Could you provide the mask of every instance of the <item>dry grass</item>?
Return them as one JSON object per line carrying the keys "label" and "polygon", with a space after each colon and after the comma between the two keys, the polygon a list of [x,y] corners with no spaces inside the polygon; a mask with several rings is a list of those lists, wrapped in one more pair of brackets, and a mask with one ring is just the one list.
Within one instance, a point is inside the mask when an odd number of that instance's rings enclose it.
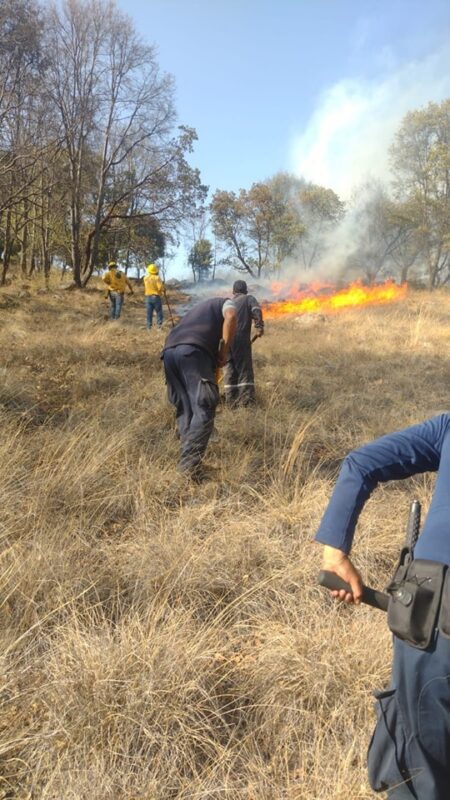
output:
{"label": "dry grass", "polygon": [[[20,800],[366,800],[373,796],[366,782],[365,753],[373,721],[371,690],[388,680],[390,643],[384,616],[369,609],[336,608],[315,582],[321,550],[311,543],[342,457],[352,447],[386,431],[412,423],[448,406],[450,326],[450,296],[413,294],[402,305],[348,312],[324,321],[271,323],[266,337],[254,345],[260,404],[256,411],[220,409],[216,421],[221,440],[210,447],[208,462],[214,466],[214,478],[197,487],[186,482],[175,472],[177,452],[172,412],[166,403],[159,353],[164,334],[145,331],[143,303],[128,300],[121,323],[105,323],[102,295],[57,292],[18,298],[8,289],[1,294],[0,475],[2,497],[0,525],[1,687],[0,799]],[[412,496],[428,504],[433,479],[424,477],[378,490],[362,516],[354,555],[367,580],[383,587],[395,560]]]}

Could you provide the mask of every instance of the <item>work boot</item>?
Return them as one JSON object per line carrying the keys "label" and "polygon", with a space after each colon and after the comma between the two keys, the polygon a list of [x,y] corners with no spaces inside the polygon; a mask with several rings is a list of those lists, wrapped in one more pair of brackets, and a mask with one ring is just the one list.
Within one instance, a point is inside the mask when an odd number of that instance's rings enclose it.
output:
{"label": "work boot", "polygon": [[178,464],[177,469],[178,472],[187,478],[190,478],[193,482],[198,483],[202,483],[207,477],[206,471],[201,463],[192,466],[185,466],[181,464]]}

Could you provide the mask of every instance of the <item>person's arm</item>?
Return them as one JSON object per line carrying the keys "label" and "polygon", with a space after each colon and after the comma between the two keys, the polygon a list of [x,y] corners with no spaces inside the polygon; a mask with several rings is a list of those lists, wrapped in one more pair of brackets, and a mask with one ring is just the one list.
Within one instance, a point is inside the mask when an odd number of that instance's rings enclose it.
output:
{"label": "person's arm", "polygon": [[110,291],[110,287],[111,277],[109,272],[106,273],[106,274],[102,276],[102,279],[105,284],[105,299],[108,299]]}
{"label": "person's arm", "polygon": [[237,314],[236,310],[233,306],[224,307],[224,318],[222,332],[222,338],[218,356],[217,365],[220,367],[224,367],[227,361],[229,352],[230,346],[235,335],[237,327]]}
{"label": "person's arm", "polygon": [[249,295],[248,298],[251,314],[258,337],[264,335],[264,324],[261,307],[255,297]]}
{"label": "person's arm", "polygon": [[350,602],[360,599],[361,579],[348,556],[352,545],[356,524],[363,507],[378,483],[394,479],[403,479],[415,474],[438,470],[443,439],[450,424],[450,414],[445,414],[398,432],[384,436],[352,452],[345,458],[332,495],[319,527],[315,539],[323,545],[323,568],[335,573],[352,585],[354,595],[343,592],[332,592],[335,596]]}

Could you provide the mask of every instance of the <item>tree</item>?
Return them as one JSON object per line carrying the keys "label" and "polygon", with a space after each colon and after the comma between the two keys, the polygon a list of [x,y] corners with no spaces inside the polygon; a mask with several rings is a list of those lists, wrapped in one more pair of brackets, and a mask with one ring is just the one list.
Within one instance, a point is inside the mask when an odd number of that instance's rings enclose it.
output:
{"label": "tree", "polygon": [[277,193],[275,185],[268,181],[261,183],[255,183],[248,191],[241,189],[238,196],[234,192],[218,191],[214,194],[211,205],[212,220],[214,234],[226,245],[228,253],[227,260],[235,269],[246,272],[253,277],[259,277],[263,272],[270,273],[279,270],[280,264],[292,251],[302,230],[295,207]]}
{"label": "tree", "polygon": [[423,250],[423,241],[421,236],[414,224],[413,217],[407,201],[406,203],[396,202],[391,200],[389,204],[388,211],[389,223],[395,237],[395,244],[391,252],[391,257],[397,269],[399,283],[405,283],[408,279],[411,268],[415,265],[422,254]]}
{"label": "tree", "polygon": [[406,115],[396,136],[391,150],[392,164],[396,181],[396,194],[408,216],[409,223],[414,230],[416,239],[425,259],[429,288],[432,289],[449,281],[450,277],[450,98],[439,104],[431,103],[425,108],[411,112]]}
{"label": "tree", "polygon": [[309,270],[323,254],[329,233],[344,215],[344,205],[332,190],[310,184],[288,173],[279,173],[264,182],[254,184],[249,191],[241,189],[239,195],[232,192],[216,191],[211,204],[214,231],[218,238],[225,243],[228,249],[228,260],[236,269],[247,272],[254,277],[260,276],[263,271],[269,274],[278,273],[288,259],[297,258]]}
{"label": "tree", "polygon": [[3,240],[3,265],[1,283],[5,282],[11,256],[17,245],[25,247],[28,239],[29,219],[34,204],[40,200],[45,163],[55,157],[59,144],[50,142],[45,134],[44,113],[40,88],[45,69],[45,59],[42,46],[43,18],[38,5],[31,0],[11,0],[7,2],[0,0],[0,228]]}
{"label": "tree", "polygon": [[133,215],[135,210],[132,206],[129,210],[129,217],[122,220],[116,220],[108,227],[103,229],[99,242],[98,251],[98,264],[103,265],[112,260],[118,260],[124,267],[126,273],[130,268],[135,270],[139,279],[141,270],[149,263],[164,258],[166,249],[166,238],[155,218],[147,216],[137,218]]}
{"label": "tree", "polygon": [[212,270],[214,258],[212,245],[209,240],[202,238],[197,241],[193,246],[189,254],[188,261],[192,269],[194,278],[194,282],[200,282],[208,279]]}
{"label": "tree", "polygon": [[160,74],[154,48],[143,43],[126,15],[119,12],[110,0],[66,0],[61,7],[54,5],[48,13],[48,65],[46,90],[54,109],[55,124],[64,141],[64,151],[70,182],[70,233],[72,266],[75,285],[86,286],[98,261],[102,237],[107,230],[115,230],[127,221],[155,218],[163,232],[166,225],[176,229],[183,214],[207,188],[201,186],[199,172],[188,165],[186,158],[196,137],[194,129],[183,127],[174,135],[175,114],[172,77]]}
{"label": "tree", "polygon": [[321,258],[327,246],[330,233],[343,218],[345,213],[345,206],[333,190],[312,184],[307,184],[298,191],[298,199],[300,215],[304,226],[304,234],[300,241],[300,252],[303,266],[310,270]]}
{"label": "tree", "polygon": [[351,249],[346,260],[346,267],[359,275],[363,275],[368,284],[372,284],[387,271],[392,271],[393,255],[398,247],[403,235],[403,227],[399,219],[394,221],[393,210],[393,204],[384,185],[376,181],[371,181],[360,185],[354,193],[346,222],[346,230],[347,238],[351,243]]}

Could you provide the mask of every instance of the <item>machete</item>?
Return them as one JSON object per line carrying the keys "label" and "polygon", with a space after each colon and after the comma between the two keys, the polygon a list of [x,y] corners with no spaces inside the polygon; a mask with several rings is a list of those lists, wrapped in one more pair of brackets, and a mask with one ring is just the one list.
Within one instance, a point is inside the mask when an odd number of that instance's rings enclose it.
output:
{"label": "machete", "polygon": [[[367,586],[363,584],[362,598],[362,602],[383,611],[387,611],[390,598],[390,595]],[[319,573],[318,582],[320,585],[331,590],[344,590],[349,593],[352,593],[350,585],[333,572],[323,570]]]}
{"label": "machete", "polygon": [[[414,500],[411,504],[407,528],[406,545],[412,554],[413,550],[418,538],[420,531],[421,504],[418,500]],[[362,598],[362,602],[383,611],[387,611],[391,595],[387,593],[376,590],[363,584]],[[344,590],[351,594],[352,592],[350,585],[333,572],[322,570],[319,574],[318,583],[322,586],[331,590]]]}

